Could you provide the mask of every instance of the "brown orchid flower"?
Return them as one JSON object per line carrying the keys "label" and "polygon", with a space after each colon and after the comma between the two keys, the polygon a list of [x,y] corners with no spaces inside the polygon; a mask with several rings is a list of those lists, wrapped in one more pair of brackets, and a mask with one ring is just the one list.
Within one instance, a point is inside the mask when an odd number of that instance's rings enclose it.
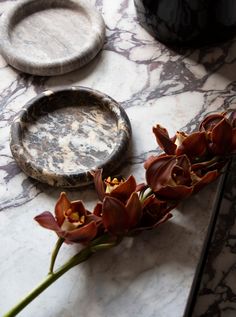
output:
{"label": "brown orchid flower", "polygon": [[199,130],[205,132],[207,137],[208,143],[208,147],[210,151],[213,155],[225,155],[232,151],[236,149],[234,141],[235,141],[235,132],[230,122],[226,117],[226,112],[221,114],[213,114],[206,117],[202,122],[200,126]]}
{"label": "brown orchid flower", "polygon": [[173,216],[170,212],[175,206],[176,205],[170,205],[165,201],[160,200],[156,198],[154,194],[151,194],[143,201],[142,206],[142,215],[137,227],[133,232],[137,232],[145,230],[149,230],[157,227],[168,220]]}
{"label": "brown orchid flower", "polygon": [[127,202],[133,192],[135,191],[136,187],[136,182],[134,176],[131,175],[127,180],[122,177],[109,177],[104,180],[102,178],[102,169],[98,169],[92,173],[94,180],[95,188],[97,192],[100,201],[104,201],[102,200],[107,196],[115,197],[116,198],[125,203]]}
{"label": "brown orchid flower", "polygon": [[157,142],[160,147],[164,150],[166,154],[171,155],[181,155],[186,154],[190,160],[197,158],[202,157],[206,154],[207,150],[207,141],[206,136],[204,132],[195,132],[189,135],[183,132],[177,132],[173,138],[170,138],[167,130],[160,125],[158,125],[152,129],[156,137]]}
{"label": "brown orchid flower", "polygon": [[115,235],[125,235],[139,223],[142,213],[142,208],[141,203],[137,194],[139,193],[133,192],[128,200],[126,204],[125,204],[120,200],[115,197],[111,196],[107,196],[104,200],[102,206],[102,216],[103,224],[107,231]]}
{"label": "brown orchid flower", "polygon": [[55,206],[55,218],[51,212],[46,211],[39,215],[34,218],[42,227],[55,231],[59,237],[65,239],[65,242],[70,243],[76,242],[77,243],[86,243],[90,241],[96,237],[101,219],[95,215],[86,210],[81,200],[75,201],[70,202],[65,193],[63,192],[57,202]]}
{"label": "brown orchid flower", "polygon": [[163,155],[155,157],[150,161],[146,162],[144,166],[146,169],[146,179],[148,185],[159,199],[164,200],[179,200],[183,199],[187,197],[191,194],[193,190],[192,186],[191,171],[191,164],[189,160],[186,155],[177,156],[171,155]]}
{"label": "brown orchid flower", "polygon": [[158,200],[154,194],[150,195],[142,202],[140,200],[137,192],[133,192],[126,204],[122,203],[121,201],[114,197],[108,196],[104,199],[102,206],[102,214],[103,224],[107,231],[115,235],[132,235],[145,230],[149,230],[155,228],[161,224],[165,222],[173,216],[168,212],[175,207],[168,207],[167,202]]}

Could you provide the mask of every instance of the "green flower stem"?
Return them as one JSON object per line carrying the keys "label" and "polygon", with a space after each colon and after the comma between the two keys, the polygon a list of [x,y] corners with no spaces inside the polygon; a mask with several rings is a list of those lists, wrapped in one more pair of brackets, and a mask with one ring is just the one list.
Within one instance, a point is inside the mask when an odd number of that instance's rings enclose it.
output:
{"label": "green flower stem", "polygon": [[[75,266],[85,261],[92,255],[96,252],[109,249],[117,245],[122,241],[122,237],[118,237],[113,241],[109,241],[111,236],[104,234],[103,236],[95,240],[88,246],[83,249],[69,260],[63,265],[53,272],[49,273],[45,279],[34,289],[14,307],[6,313],[3,317],[13,317],[17,315],[21,311],[40,294],[47,288],[52,284],[59,278],[68,271]],[[60,241],[60,239],[58,239],[52,255],[52,259],[50,267],[50,270],[53,270],[54,265],[57,255],[64,240]]]}
{"label": "green flower stem", "polygon": [[32,301],[47,288],[52,284],[59,278],[68,271],[75,266],[87,260],[94,252],[95,251],[91,250],[90,245],[82,250],[54,272],[55,273],[48,274],[46,278],[34,289],[24,298],[15,306],[2,317],[13,317],[15,316],[21,311]]}
{"label": "green flower stem", "polygon": [[49,275],[53,273],[54,265],[59,251],[64,241],[64,239],[63,238],[59,237],[56,244],[54,249],[52,253],[50,266],[49,271]]}

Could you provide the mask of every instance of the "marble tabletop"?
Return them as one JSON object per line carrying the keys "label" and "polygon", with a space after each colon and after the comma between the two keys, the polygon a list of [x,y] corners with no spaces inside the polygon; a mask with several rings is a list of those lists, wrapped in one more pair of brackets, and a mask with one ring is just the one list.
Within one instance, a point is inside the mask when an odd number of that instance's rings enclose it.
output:
{"label": "marble tabletop", "polygon": [[[61,189],[56,189],[28,178],[18,167],[11,154],[9,144],[9,135],[11,123],[27,101],[44,90],[64,85],[82,85],[102,91],[118,101],[126,111],[130,119],[133,132],[132,142],[120,172],[126,176],[133,174],[139,182],[144,181],[143,163],[148,156],[159,152],[152,133],[152,126],[159,123],[173,133],[177,130],[192,132],[207,113],[235,108],[236,41],[232,40],[211,48],[173,50],[158,42],[139,25],[132,0],[99,0],[91,0],[103,16],[106,26],[106,39],[103,51],[91,62],[80,70],[62,76],[52,77],[36,77],[21,73],[6,65],[4,59],[0,57],[0,227],[0,316],[43,279],[48,270],[50,254],[56,240],[55,234],[38,226],[33,217],[45,210],[53,210],[55,202],[59,195]],[[174,217],[156,231],[147,232],[135,238],[127,238],[116,248],[96,255],[85,263],[71,270],[48,289],[18,315],[24,317],[75,317],[79,316],[114,317],[179,317],[183,316],[196,269],[220,184],[216,182],[182,203],[173,213]],[[93,187],[81,190],[66,191],[71,199],[83,199],[89,209],[93,206],[97,198]],[[59,264],[77,251],[77,246],[64,246],[58,260]],[[12,6],[17,0],[1,0],[0,14]]]}

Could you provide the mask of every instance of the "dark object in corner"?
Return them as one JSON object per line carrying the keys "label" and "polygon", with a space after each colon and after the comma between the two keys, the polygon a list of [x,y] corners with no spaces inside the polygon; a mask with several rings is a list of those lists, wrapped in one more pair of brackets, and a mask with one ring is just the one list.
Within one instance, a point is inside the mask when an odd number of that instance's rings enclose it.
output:
{"label": "dark object in corner", "polygon": [[216,43],[229,38],[236,34],[236,0],[134,0],[139,20],[143,27],[146,29],[159,40],[167,44],[174,45],[191,45],[198,46],[200,45]]}

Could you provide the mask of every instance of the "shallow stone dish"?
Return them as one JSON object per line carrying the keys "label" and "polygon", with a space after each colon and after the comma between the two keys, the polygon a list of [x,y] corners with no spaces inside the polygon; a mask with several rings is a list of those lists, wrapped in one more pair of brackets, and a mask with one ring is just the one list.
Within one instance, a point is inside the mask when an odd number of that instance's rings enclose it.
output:
{"label": "shallow stone dish", "polygon": [[10,65],[19,70],[30,74],[47,76],[64,74],[83,66],[93,59],[101,49],[103,45],[105,36],[105,25],[102,17],[88,1],[82,0],[24,0],[16,3],[1,18],[0,33],[1,31],[1,43],[0,48],[1,54]]}
{"label": "shallow stone dish", "polygon": [[72,87],[46,91],[29,101],[22,110],[11,126],[11,136],[10,145],[13,156],[20,167],[27,175],[42,182],[53,186],[64,187],[78,187],[90,184],[93,180],[90,172],[98,168],[103,168],[105,175],[109,175],[117,169],[124,159],[125,155],[131,135],[131,128],[129,120],[123,108],[114,100],[108,96],[98,91],[83,87]]}

